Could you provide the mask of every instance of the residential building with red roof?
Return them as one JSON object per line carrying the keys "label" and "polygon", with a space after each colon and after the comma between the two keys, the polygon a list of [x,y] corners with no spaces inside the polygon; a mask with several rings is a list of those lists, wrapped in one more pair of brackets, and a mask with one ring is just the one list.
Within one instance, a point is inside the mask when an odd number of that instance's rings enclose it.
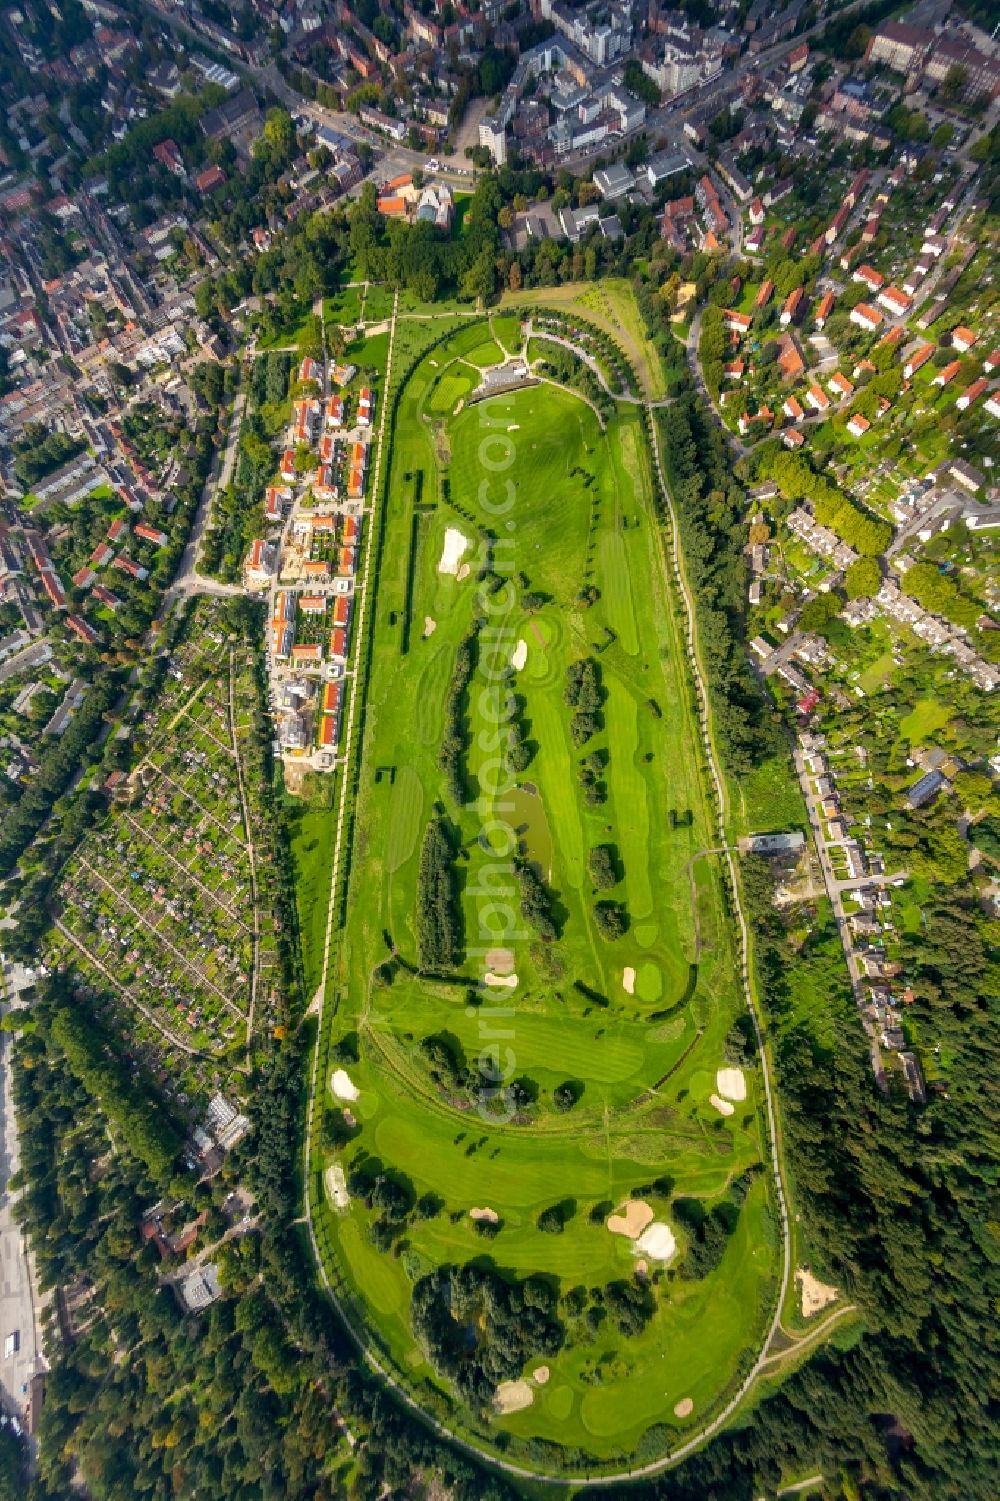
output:
{"label": "residential building with red roof", "polygon": [[298,643],[292,646],[291,656],[293,664],[306,665],[321,662],[323,657],[323,646],[319,643]]}
{"label": "residential building with red roof", "polygon": [[922,368],[933,355],[936,347],[933,342],[927,342],[915,350],[907,359],[903,366],[903,372],[904,378],[909,379]]}
{"label": "residential building with red roof", "polygon": [[137,524],[134,529],[134,535],[159,547],[166,545],[168,538],[166,533],[142,522]]}
{"label": "residential building with red roof", "polygon": [[785,299],[779,319],[780,325],[786,327],[798,318],[805,299],[804,289],[800,286],[792,290]]}
{"label": "residential building with red roof", "polygon": [[101,641],[101,636],[88,622],[78,615],[69,613],[66,617],[66,625],[81,641],[88,645],[95,645]]}
{"label": "residential building with red roof", "polygon": [[195,184],[199,192],[204,194],[212,191],[223,184],[226,180],[225,172],[215,163],[198,173],[195,179]]}
{"label": "residential building with red roof", "polygon": [[871,292],[878,292],[885,284],[886,278],[873,267],[866,263],[860,266],[853,272],[852,280],[866,285]]}
{"label": "residential building with red roof", "polygon": [[785,381],[793,380],[803,373],[805,369],[805,364],[801,353],[794,338],[787,333],[780,336],[778,340],[779,353],[778,364],[780,370]]}
{"label": "residential building with red roof", "polygon": [[821,299],[817,307],[814,319],[817,329],[822,330],[831,314],[835,301],[835,295],[832,290],[826,292]]}
{"label": "residential building with red roof", "polygon": [[879,328],[884,321],[884,315],[876,308],[864,302],[860,302],[851,310],[850,317],[851,322],[867,331],[872,332]]}
{"label": "residential building with red roof", "polygon": [[962,392],[956,400],[956,407],[960,410],[965,410],[976,402],[989,386],[986,377],[980,377]]}
{"label": "residential building with red roof", "polygon": [[764,279],[755,297],[753,306],[756,311],[763,309],[769,302],[774,291],[774,280],[768,277]]}
{"label": "residential building with red roof", "polygon": [[912,307],[912,298],[902,291],[894,286],[889,286],[884,288],[879,292],[876,301],[893,316],[904,317]]}
{"label": "residential building with red roof", "polygon": [[942,387],[946,385],[958,374],[961,367],[961,361],[956,359],[950,362],[939,370],[932,380],[931,384]]}

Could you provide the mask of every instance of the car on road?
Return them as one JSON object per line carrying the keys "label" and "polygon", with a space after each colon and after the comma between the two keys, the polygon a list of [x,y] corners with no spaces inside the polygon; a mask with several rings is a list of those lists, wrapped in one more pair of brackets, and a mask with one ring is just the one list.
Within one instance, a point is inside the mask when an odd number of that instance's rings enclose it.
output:
{"label": "car on road", "polygon": [[440,170],[440,164],[437,158],[431,157],[425,164],[425,170],[432,171],[436,171]]}
{"label": "car on road", "polygon": [[19,1330],[15,1330],[6,1337],[4,1348],[4,1358],[8,1359],[18,1353],[20,1345],[20,1339]]}

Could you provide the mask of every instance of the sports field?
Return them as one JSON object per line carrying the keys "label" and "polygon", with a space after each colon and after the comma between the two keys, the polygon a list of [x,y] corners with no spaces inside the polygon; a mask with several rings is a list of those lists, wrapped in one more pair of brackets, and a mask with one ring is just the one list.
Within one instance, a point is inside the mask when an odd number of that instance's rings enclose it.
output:
{"label": "sports field", "polygon": [[[344,931],[333,961],[324,1067],[326,1112],[311,1191],[326,1267],[352,1321],[422,1403],[461,1428],[551,1470],[589,1455],[597,1465],[662,1453],[733,1391],[742,1356],[758,1342],[776,1292],[777,1245],[763,1171],[756,1068],[744,1060],[745,1099],[719,1100],[717,1071],[734,1062],[734,1028],[744,1012],[693,718],[692,699],[655,516],[640,413],[624,406],[603,431],[594,410],[574,393],[545,383],[474,402],[483,370],[519,344],[514,319],[465,326],[424,356],[405,387],[392,434]],[[410,1322],[413,1287],[438,1267],[471,1264],[500,1271],[510,1282],[539,1274],[561,1333],[555,1353],[528,1352],[518,1399],[529,1404],[507,1414],[465,1403]],[[433,822],[444,831],[456,949],[447,964],[421,966],[421,850]],[[669,1235],[647,1254],[605,1222],[633,1197]],[[727,1214],[724,1250],[700,1265],[689,1201]],[[597,705],[585,735],[567,698],[567,671],[588,662]],[[645,1315],[626,1333],[604,1290],[619,1281],[637,1289]],[[522,913],[521,861],[547,902],[547,930]],[[343,1188],[366,1177],[394,1184],[390,1213]],[[504,1086],[488,1098],[471,1085],[493,1064]],[[511,722],[526,748],[513,774],[507,749]],[[490,1316],[486,1310],[462,1332],[472,1353]],[[472,661],[469,682],[455,692],[458,660]],[[440,761],[444,742],[457,746],[450,771]],[[598,882],[593,851],[602,849],[605,874]]]}

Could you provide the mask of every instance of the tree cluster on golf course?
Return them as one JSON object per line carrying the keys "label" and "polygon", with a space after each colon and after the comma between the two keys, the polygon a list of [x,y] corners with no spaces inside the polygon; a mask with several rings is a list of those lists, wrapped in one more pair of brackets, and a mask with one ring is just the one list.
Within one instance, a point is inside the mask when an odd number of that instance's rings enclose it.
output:
{"label": "tree cluster on golf course", "polygon": [[466,697],[468,686],[476,665],[479,633],[483,622],[477,619],[456,649],[452,673],[445,708],[446,721],[439,754],[439,764],[446,777],[450,794],[456,803],[462,803],[466,795],[466,783],[463,761],[468,739],[466,723]]}
{"label": "tree cluster on golf course", "polygon": [[554,942],[559,936],[559,928],[554,914],[552,899],[547,887],[530,862],[522,857],[514,861],[520,896],[520,908],[522,915],[544,942]]}
{"label": "tree cluster on golf course", "polygon": [[418,875],[416,905],[416,926],[420,967],[424,972],[450,970],[460,961],[462,948],[461,912],[455,888],[453,864],[454,856],[451,838],[442,818],[435,818],[427,826],[421,848]]}
{"label": "tree cluster on golf course", "polygon": [[413,1291],[411,1313],[415,1335],[423,1342],[438,1373],[451,1380],[474,1409],[489,1407],[500,1382],[517,1379],[529,1357],[553,1357],[563,1345],[564,1328],[554,1315],[555,1297],[547,1279],[533,1277],[522,1280],[470,1263],[463,1266],[443,1266],[417,1281]]}
{"label": "tree cluster on golf course", "polygon": [[573,662],[567,670],[567,679],[564,697],[567,706],[574,710],[570,725],[570,736],[578,749],[602,729],[601,707],[604,700],[604,692],[601,683],[599,666],[591,657]]}

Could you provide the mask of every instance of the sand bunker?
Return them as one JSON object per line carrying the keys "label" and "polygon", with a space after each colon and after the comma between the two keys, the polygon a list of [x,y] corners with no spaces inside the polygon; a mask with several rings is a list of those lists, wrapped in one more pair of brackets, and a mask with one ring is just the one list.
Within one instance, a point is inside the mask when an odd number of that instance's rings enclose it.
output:
{"label": "sand bunker", "polygon": [[496,1211],[487,1205],[483,1207],[473,1207],[470,1211],[470,1217],[475,1221],[484,1221],[495,1224],[499,1223],[500,1217]]}
{"label": "sand bunker", "polygon": [[492,947],[487,951],[485,958],[487,967],[498,975],[505,975],[511,973],[516,959],[512,950],[502,947]]}
{"label": "sand bunker", "polygon": [[350,1203],[350,1199],[346,1186],[345,1172],[341,1164],[335,1164],[327,1169],[325,1176],[325,1184],[327,1195],[338,1210],[346,1209]]}
{"label": "sand bunker", "polygon": [[622,983],[625,991],[629,996],[634,995],[636,974],[634,967],[628,966],[624,968]]}
{"label": "sand bunker", "polygon": [[692,1399],[688,1397],[682,1399],[676,1403],[673,1410],[676,1417],[683,1418],[689,1416],[693,1410],[694,1405]]}
{"label": "sand bunker", "polygon": [[623,1214],[615,1213],[608,1217],[606,1224],[610,1233],[623,1235],[635,1241],[654,1218],[654,1210],[645,1200],[630,1200]]}
{"label": "sand bunker", "polygon": [[512,989],[517,987],[518,981],[517,973],[506,975],[501,975],[489,970],[485,975],[484,980],[485,984],[492,988],[507,988]]}
{"label": "sand bunker", "polygon": [[471,571],[471,565],[467,563],[462,563],[458,569],[456,575],[457,581],[462,582],[468,577]]}
{"label": "sand bunker", "polygon": [[346,1071],[338,1068],[332,1075],[331,1084],[332,1091],[335,1097],[341,1100],[354,1101],[359,1097],[359,1091],[353,1083]]}
{"label": "sand bunker", "polygon": [[459,529],[450,527],[445,532],[442,554],[438,566],[439,573],[456,575],[462,558],[470,544],[468,539]]}
{"label": "sand bunker", "polygon": [[656,1261],[669,1261],[675,1253],[676,1243],[672,1230],[665,1223],[653,1221],[636,1242],[636,1250]]}
{"label": "sand bunker", "polygon": [[734,1112],[734,1105],[728,1101],[720,1098],[716,1093],[710,1094],[710,1102],[715,1109],[721,1114],[725,1116],[731,1116]]}
{"label": "sand bunker", "polygon": [[534,1399],[534,1390],[526,1379],[519,1380],[502,1382],[497,1388],[494,1398],[494,1406],[502,1414],[510,1414],[524,1409],[531,1405]]}
{"label": "sand bunker", "polygon": [[718,1094],[726,1099],[742,1103],[746,1098],[746,1082],[742,1069],[735,1067],[727,1067],[717,1070],[716,1081]]}
{"label": "sand bunker", "polygon": [[839,1291],[835,1287],[821,1283],[807,1268],[800,1267],[795,1270],[795,1281],[800,1291],[802,1315],[807,1319],[838,1299]]}
{"label": "sand bunker", "polygon": [[431,636],[437,628],[437,623],[431,616],[425,616],[424,628],[423,633],[424,638]]}
{"label": "sand bunker", "polygon": [[550,1377],[550,1371],[548,1365],[542,1365],[534,1369],[532,1374],[532,1378],[537,1385],[541,1386],[546,1384]]}
{"label": "sand bunker", "polygon": [[511,665],[516,671],[520,672],[526,664],[528,650],[527,643],[524,639],[519,639],[515,649],[511,657]]}

